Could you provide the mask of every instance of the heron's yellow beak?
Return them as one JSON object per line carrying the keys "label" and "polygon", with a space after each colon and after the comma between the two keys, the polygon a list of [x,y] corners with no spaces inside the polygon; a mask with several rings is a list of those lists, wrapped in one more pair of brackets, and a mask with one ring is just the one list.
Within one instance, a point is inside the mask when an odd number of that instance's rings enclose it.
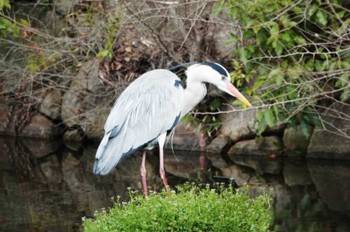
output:
{"label": "heron's yellow beak", "polygon": [[229,94],[230,94],[235,97],[239,100],[244,104],[249,107],[252,107],[251,103],[238,91],[236,87],[234,87],[229,81],[227,84],[227,88],[229,92]]}

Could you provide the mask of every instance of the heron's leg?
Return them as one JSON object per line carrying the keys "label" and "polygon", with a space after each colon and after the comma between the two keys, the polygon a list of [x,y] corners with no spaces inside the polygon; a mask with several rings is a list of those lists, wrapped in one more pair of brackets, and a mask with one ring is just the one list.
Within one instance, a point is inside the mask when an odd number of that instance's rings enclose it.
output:
{"label": "heron's leg", "polygon": [[165,141],[166,139],[166,133],[162,133],[158,138],[159,149],[160,167],[159,172],[160,170],[160,176],[162,179],[164,185],[167,190],[169,190],[169,186],[167,180],[164,168],[164,149],[163,151]]}
{"label": "heron's leg", "polygon": [[200,150],[200,151],[204,151],[205,149],[206,144],[205,137],[203,133],[201,133],[199,138],[198,141],[199,146]]}
{"label": "heron's leg", "polygon": [[206,144],[205,137],[203,133],[202,132],[199,138],[199,145],[200,151],[199,164],[201,169],[204,169],[205,167],[205,148]]}
{"label": "heron's leg", "polygon": [[144,150],[143,154],[142,161],[140,169],[142,184],[143,189],[144,193],[144,194],[147,198],[148,194],[147,184],[146,169],[145,163],[146,161],[146,150]]}

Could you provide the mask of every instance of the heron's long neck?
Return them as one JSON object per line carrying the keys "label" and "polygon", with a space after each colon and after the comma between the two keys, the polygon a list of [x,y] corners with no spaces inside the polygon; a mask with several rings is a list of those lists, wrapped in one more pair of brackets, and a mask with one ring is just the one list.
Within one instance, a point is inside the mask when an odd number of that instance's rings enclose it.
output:
{"label": "heron's long neck", "polygon": [[182,111],[182,116],[183,116],[193,109],[205,96],[207,92],[207,90],[205,84],[201,82],[195,81],[189,81],[191,82],[187,82],[187,86],[184,90],[182,100],[183,104]]}

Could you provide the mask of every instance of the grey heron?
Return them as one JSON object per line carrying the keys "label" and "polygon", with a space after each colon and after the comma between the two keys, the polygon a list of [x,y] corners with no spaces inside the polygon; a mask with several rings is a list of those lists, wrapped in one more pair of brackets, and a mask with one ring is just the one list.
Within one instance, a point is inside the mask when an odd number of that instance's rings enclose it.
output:
{"label": "grey heron", "polygon": [[205,96],[207,92],[205,83],[213,84],[221,90],[238,99],[246,105],[252,107],[249,102],[230,82],[230,76],[227,70],[221,65],[217,63],[207,62],[195,63],[187,67],[185,72],[187,79],[185,83],[172,71],[165,69],[158,69],[146,72],[134,81],[123,91],[114,104],[104,126],[104,136],[97,150],[93,170],[94,174],[99,175],[105,175],[111,172],[120,160],[140,149],[145,148],[140,169],[144,194],[147,195],[146,171],[145,165],[146,155],[146,149],[152,149],[157,142],[159,146],[159,170],[164,186],[168,189],[168,185],[164,169],[163,148],[167,136],[175,127],[183,116],[195,107]]}

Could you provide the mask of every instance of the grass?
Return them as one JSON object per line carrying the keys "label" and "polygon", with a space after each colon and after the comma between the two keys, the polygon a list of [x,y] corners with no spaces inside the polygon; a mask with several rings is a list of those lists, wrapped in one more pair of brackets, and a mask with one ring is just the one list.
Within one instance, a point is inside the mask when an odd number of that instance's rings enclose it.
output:
{"label": "grass", "polygon": [[95,214],[95,219],[83,219],[84,232],[125,231],[212,231],[269,231],[269,227],[271,222],[270,205],[270,196],[267,194],[263,194],[253,199],[249,196],[249,192],[247,188],[235,190],[231,187],[225,187],[222,185],[217,185],[214,189],[208,186],[200,187],[190,184],[187,184],[177,187],[177,191],[170,192],[152,193],[147,199],[140,194],[130,193],[131,199],[128,203],[122,203],[118,199],[115,205],[109,212],[103,211]]}

